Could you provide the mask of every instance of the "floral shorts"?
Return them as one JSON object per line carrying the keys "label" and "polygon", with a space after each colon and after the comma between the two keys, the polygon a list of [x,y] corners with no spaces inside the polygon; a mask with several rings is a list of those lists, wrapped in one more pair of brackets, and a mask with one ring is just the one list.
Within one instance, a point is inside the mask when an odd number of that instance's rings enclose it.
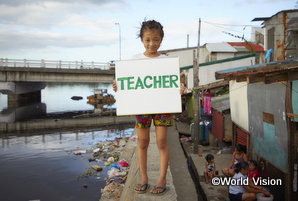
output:
{"label": "floral shorts", "polygon": [[172,114],[146,114],[144,115],[137,115],[136,118],[136,128],[148,128],[152,125],[151,124],[153,118],[154,125],[157,126],[165,126],[170,127],[168,126],[173,126]]}

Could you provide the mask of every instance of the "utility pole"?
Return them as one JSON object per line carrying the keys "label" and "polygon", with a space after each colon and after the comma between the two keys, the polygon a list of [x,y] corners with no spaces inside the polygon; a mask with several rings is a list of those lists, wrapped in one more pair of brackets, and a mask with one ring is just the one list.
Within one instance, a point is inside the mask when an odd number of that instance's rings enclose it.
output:
{"label": "utility pole", "polygon": [[194,49],[193,56],[193,72],[194,90],[194,133],[194,154],[198,154],[199,136],[199,132],[200,114],[200,104],[199,89],[195,89],[199,86],[199,57],[200,39],[200,35],[201,19],[199,19],[198,38],[197,56],[195,55],[195,51]]}

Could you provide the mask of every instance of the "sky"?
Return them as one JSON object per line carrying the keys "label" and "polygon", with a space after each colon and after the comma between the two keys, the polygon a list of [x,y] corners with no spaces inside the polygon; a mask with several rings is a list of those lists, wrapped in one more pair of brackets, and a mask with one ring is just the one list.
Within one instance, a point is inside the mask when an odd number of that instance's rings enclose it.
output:
{"label": "sky", "polygon": [[[111,60],[119,60],[121,55],[121,60],[131,59],[133,55],[141,53],[145,50],[141,40],[137,36],[142,21],[155,19],[163,25],[165,34],[160,50],[187,48],[187,35],[189,35],[189,47],[198,46],[199,19],[201,19],[200,38],[200,45],[207,43],[234,42],[241,42],[242,40],[225,33],[229,33],[239,36],[244,36],[245,40],[251,41],[251,27],[261,27],[262,21],[252,22],[255,17],[270,17],[283,10],[295,9],[297,0],[231,0],[227,1],[219,0],[143,0],[0,0],[0,58],[38,60],[50,60],[98,62],[107,62]],[[121,44],[119,39],[121,35]]]}

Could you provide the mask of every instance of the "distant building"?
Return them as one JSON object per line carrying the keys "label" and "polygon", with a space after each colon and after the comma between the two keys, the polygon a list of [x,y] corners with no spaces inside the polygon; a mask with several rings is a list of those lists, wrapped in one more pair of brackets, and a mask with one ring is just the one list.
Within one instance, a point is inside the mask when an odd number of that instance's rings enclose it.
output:
{"label": "distant building", "polygon": [[252,21],[263,21],[262,25],[264,30],[264,47],[265,51],[266,51],[272,48],[273,49],[272,53],[270,57],[270,61],[275,61],[282,60],[290,58],[297,57],[298,39],[298,9],[291,10],[285,10],[281,11],[270,17],[258,17],[253,19]]}
{"label": "distant building", "polygon": [[[258,44],[248,43],[251,45],[248,45],[244,42],[240,42],[238,43],[207,43],[200,47],[199,61],[200,65],[199,72],[199,85],[203,85],[212,83],[216,82],[214,75],[216,71],[235,67],[240,66],[254,65],[256,61],[260,62],[260,55],[264,52],[262,46]],[[188,88],[193,88],[193,63],[194,57],[197,57],[197,47],[190,47],[188,48],[184,48],[167,50],[159,51],[159,53],[165,54],[169,56],[179,56],[180,62],[180,69],[182,72],[182,74],[185,78],[185,82]],[[251,54],[251,47],[252,47],[255,54]],[[257,55],[257,58],[254,57]]]}

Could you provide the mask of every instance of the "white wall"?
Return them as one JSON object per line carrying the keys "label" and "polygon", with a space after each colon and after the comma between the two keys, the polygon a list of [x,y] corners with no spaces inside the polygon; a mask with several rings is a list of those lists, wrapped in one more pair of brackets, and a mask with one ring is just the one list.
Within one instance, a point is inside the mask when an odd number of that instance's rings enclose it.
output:
{"label": "white wall", "polygon": [[239,125],[240,126],[247,131],[249,131],[248,111],[248,107],[247,90],[247,82],[236,82],[235,80],[231,80],[229,83],[230,97],[230,109],[231,117],[232,121]]}
{"label": "white wall", "polygon": [[199,81],[200,79],[199,85],[203,85],[212,83],[220,81],[215,79],[215,72],[217,71],[229,69],[239,67],[246,66],[250,66],[255,64],[255,57],[250,57],[248,58],[237,60],[227,62],[212,64],[214,65],[210,65],[199,67]]}

